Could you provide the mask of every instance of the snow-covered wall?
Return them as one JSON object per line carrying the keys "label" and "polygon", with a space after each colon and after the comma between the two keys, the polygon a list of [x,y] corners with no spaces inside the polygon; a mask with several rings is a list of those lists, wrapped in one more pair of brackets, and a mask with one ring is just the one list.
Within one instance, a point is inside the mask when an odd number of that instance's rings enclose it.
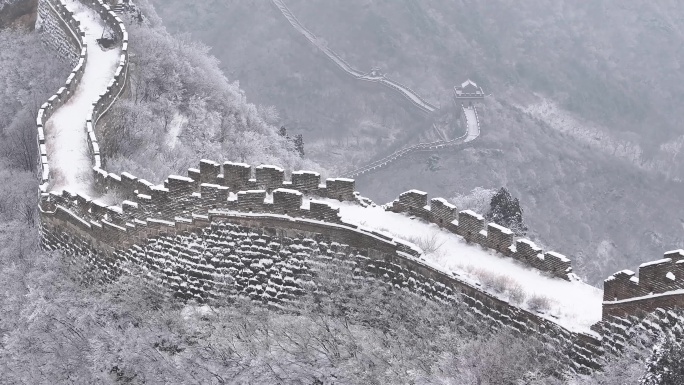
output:
{"label": "snow-covered wall", "polygon": [[373,74],[365,74],[354,68],[325,44],[320,44],[320,39],[300,23],[296,17],[282,0],[272,0],[272,2],[295,29],[295,30],[301,34],[340,69],[357,80],[379,84],[395,92],[407,100],[422,113],[429,114],[439,109],[427,101],[406,85],[394,80],[392,80],[383,75]]}
{"label": "snow-covered wall", "polygon": [[[43,243],[46,248],[65,250],[76,265],[81,266],[85,279],[108,280],[132,269],[142,272],[154,286],[177,297],[207,301],[240,294],[278,307],[296,307],[297,295],[315,280],[318,266],[328,264],[347,266],[350,277],[381,280],[398,288],[413,291],[447,306],[455,301],[463,302],[477,321],[489,323],[495,328],[505,327],[550,342],[566,355],[566,366],[582,373],[598,368],[601,351],[600,340],[592,335],[571,332],[552,321],[491,296],[480,289],[419,261],[420,251],[411,245],[383,234],[332,219],[336,212],[327,205],[310,202],[310,208],[291,212],[301,201],[301,195],[292,190],[274,189],[272,202],[264,201],[265,191],[238,192],[236,202],[222,202],[225,194],[216,194],[219,186],[203,184],[209,191],[194,193],[188,187],[196,182],[175,176],[167,182],[168,193],[195,197],[195,207],[177,205],[173,199],[150,208],[143,207],[144,195],[138,202],[125,202],[121,208],[110,208],[78,196],[49,194],[41,203]],[[316,219],[315,210],[331,215],[326,220]],[[173,220],[156,219],[157,216],[169,217],[176,215]]]}
{"label": "snow-covered wall", "polygon": [[72,65],[75,66],[79,60],[82,46],[82,38],[79,28],[79,22],[75,20],[72,13],[65,6],[63,0],[39,0],[38,5],[39,28],[44,43],[59,54],[58,56]]}
{"label": "snow-covered wall", "polygon": [[604,281],[604,291],[603,316],[604,320],[610,317],[624,317],[652,312],[657,309],[665,309],[684,308],[684,250],[679,249],[665,253],[663,259],[645,263],[640,266],[638,278],[633,271],[625,270],[613,274]]}
{"label": "snow-covered wall", "polygon": [[[280,300],[289,300],[305,282],[306,274],[302,267],[314,264],[314,258],[331,258],[324,249],[329,245],[334,250],[334,243],[355,249],[347,259],[356,259],[360,267],[355,272],[383,278],[400,287],[406,287],[436,300],[461,300],[469,304],[473,312],[489,322],[535,335],[544,340],[552,340],[567,353],[568,365],[582,372],[598,367],[596,359],[600,352],[600,345],[595,336],[571,332],[554,322],[489,295],[473,285],[430,267],[418,259],[422,252],[413,245],[378,232],[342,222],[338,210],[323,202],[303,201],[303,194],[350,201],[358,199],[353,179],[331,178],[321,185],[320,174],[309,171],[295,171],[287,181],[284,170],[276,166],[264,165],[253,168],[249,165],[227,162],[222,165],[209,161],[201,161],[199,169],[189,169],[187,177],[170,176],[161,187],[127,174],[117,175],[103,170],[95,133],[105,113],[126,88],[128,54],[127,37],[123,23],[99,0],[93,0],[89,2],[111,29],[118,29],[123,48],[119,66],[107,90],[95,104],[87,132],[93,159],[96,190],[103,194],[115,192],[127,199],[116,206],[109,206],[89,197],[63,192],[42,192],[40,206],[43,244],[46,248],[65,250],[68,255],[89,266],[83,270],[93,272],[104,278],[115,276],[126,269],[128,261],[150,273],[152,281],[180,296],[208,299],[219,282],[238,282],[232,289],[259,298],[264,295]],[[295,250],[306,251],[309,246],[308,261],[291,260],[276,266],[278,272],[257,270],[252,261],[244,266],[247,256],[268,268],[270,258],[283,259]],[[46,106],[50,110],[58,108],[68,93],[63,89]],[[51,111],[44,109],[38,120],[39,128]],[[211,257],[198,251],[210,244]],[[259,286],[259,279],[268,279],[272,286]],[[278,246],[276,255],[264,245]],[[223,240],[217,243],[206,243],[213,237]],[[281,282],[292,282],[290,290]],[[231,256],[234,250],[239,261]],[[69,79],[77,80],[77,73]]]}
{"label": "snow-covered wall", "polygon": [[465,238],[466,240],[494,250],[506,256],[511,257],[532,267],[549,273],[554,276],[567,280],[573,279],[571,261],[565,256],[554,251],[544,252],[531,241],[526,239],[519,239],[514,242],[514,235],[511,230],[493,223],[486,224],[483,216],[468,210],[458,212],[456,207],[442,198],[431,198],[429,205],[427,193],[417,190],[412,190],[401,194],[387,209],[394,212],[404,212],[415,215],[446,229]]}
{"label": "snow-covered wall", "polygon": [[106,176],[107,172],[103,170],[103,164],[100,152],[99,144],[97,139],[107,128],[108,121],[105,116],[111,107],[120,96],[125,93],[128,84],[129,48],[128,34],[125,26],[122,20],[112,11],[108,5],[101,0],[88,0],[84,2],[97,11],[105,24],[107,25],[121,45],[121,54],[117,68],[112,79],[108,85],[106,90],[100,97],[93,107],[91,115],[87,122],[88,147],[89,147],[96,176]]}

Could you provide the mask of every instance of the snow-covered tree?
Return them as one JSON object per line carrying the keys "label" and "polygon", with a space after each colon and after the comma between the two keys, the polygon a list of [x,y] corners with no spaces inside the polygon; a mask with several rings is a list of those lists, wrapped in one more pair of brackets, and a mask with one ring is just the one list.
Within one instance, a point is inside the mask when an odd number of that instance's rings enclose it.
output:
{"label": "snow-covered tree", "polygon": [[476,187],[468,194],[457,194],[449,200],[456,205],[459,210],[471,210],[477,213],[486,213],[489,209],[490,202],[496,191],[492,189],[487,189],[480,187]]}
{"label": "snow-covered tree", "polygon": [[519,235],[525,235],[527,228],[523,220],[523,210],[518,199],[519,198],[513,198],[506,188],[502,187],[491,199],[490,204],[490,210],[486,215],[486,219],[495,223],[509,228]]}
{"label": "snow-covered tree", "polygon": [[684,342],[675,339],[668,334],[654,349],[647,366],[646,373],[643,381],[643,385],[657,385],[684,384]]}
{"label": "snow-covered tree", "polygon": [[295,137],[294,142],[295,149],[301,157],[304,157],[305,153],[304,148],[304,144],[303,135],[298,133]]}

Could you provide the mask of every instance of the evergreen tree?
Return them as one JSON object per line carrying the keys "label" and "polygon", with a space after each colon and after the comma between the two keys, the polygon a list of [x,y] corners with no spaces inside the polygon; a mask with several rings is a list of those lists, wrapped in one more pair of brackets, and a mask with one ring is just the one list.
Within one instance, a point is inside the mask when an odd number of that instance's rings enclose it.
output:
{"label": "evergreen tree", "polygon": [[304,150],[304,143],[302,134],[297,134],[294,140],[295,150],[299,153],[300,157],[303,157],[305,153]]}
{"label": "evergreen tree", "polygon": [[282,137],[287,137],[287,131],[285,127],[286,126],[281,126],[279,130],[278,129],[278,134]]}
{"label": "evergreen tree", "polygon": [[433,154],[428,158],[427,163],[428,169],[433,172],[438,170],[442,168],[439,165],[440,158],[438,154]]}
{"label": "evergreen tree", "polygon": [[647,385],[684,384],[684,347],[681,342],[668,335],[660,345],[654,349],[652,356],[648,363],[646,373],[642,384]]}
{"label": "evergreen tree", "polygon": [[486,219],[497,224],[507,227],[519,235],[524,235],[527,230],[523,220],[523,211],[520,205],[518,198],[513,198],[506,188],[502,187],[492,198],[490,204],[490,210],[486,215]]}

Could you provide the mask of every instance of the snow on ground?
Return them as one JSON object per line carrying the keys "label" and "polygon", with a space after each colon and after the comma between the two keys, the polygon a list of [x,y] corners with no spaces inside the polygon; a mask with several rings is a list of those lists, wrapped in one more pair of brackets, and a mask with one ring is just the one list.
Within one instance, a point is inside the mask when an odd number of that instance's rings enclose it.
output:
{"label": "snow on ground", "polygon": [[46,140],[49,160],[52,172],[53,190],[60,190],[67,189],[72,192],[92,195],[92,163],[87,143],[86,122],[93,103],[97,101],[100,95],[106,91],[108,84],[113,77],[120,58],[120,48],[103,51],[95,40],[102,36],[103,29],[102,22],[95,11],[74,0],[66,0],[67,9],[75,13],[75,18],[81,22],[81,26],[85,31],[85,41],[87,45],[87,62],[82,80],[75,92],[68,102],[56,111],[46,124]]}
{"label": "snow on ground", "polygon": [[188,121],[187,117],[184,116],[179,113],[176,113],[173,118],[170,124],[170,129],[169,129],[166,143],[169,148],[172,149],[177,145],[179,135],[185,125]]}
{"label": "snow on ground", "polygon": [[[469,245],[459,236],[416,218],[412,219],[406,215],[384,211],[380,206],[365,208],[353,203],[345,203],[334,200],[323,200],[334,207],[339,207],[342,219],[346,222],[384,231],[404,240],[422,239],[439,246],[437,250],[425,254],[425,260],[428,264],[448,273],[456,273],[459,278],[471,283],[484,283],[484,278],[494,276],[505,276],[520,284],[524,289],[527,300],[521,306],[529,309],[529,299],[535,296],[546,296],[551,302],[550,308],[543,316],[558,323],[570,330],[594,334],[588,327],[601,320],[602,304],[602,290],[579,281],[571,282],[548,276],[539,271],[530,268],[514,260],[484,249],[477,245]],[[497,294],[493,288],[485,289],[497,297],[509,300],[509,293],[504,292]]]}
{"label": "snow on ground", "polygon": [[602,150],[608,153],[628,160],[636,164],[641,163],[642,155],[642,151],[638,144],[621,139],[617,139],[606,133],[603,129],[588,122],[581,121],[570,113],[562,109],[555,102],[541,97],[541,101],[524,106],[516,105],[516,107],[526,113],[533,118],[541,120],[555,130],[562,132]]}
{"label": "snow on ground", "polygon": [[480,129],[478,124],[477,119],[476,113],[474,109],[476,107],[466,107],[464,109],[466,117],[467,123],[467,135],[463,142],[469,142],[477,138],[480,133]]}

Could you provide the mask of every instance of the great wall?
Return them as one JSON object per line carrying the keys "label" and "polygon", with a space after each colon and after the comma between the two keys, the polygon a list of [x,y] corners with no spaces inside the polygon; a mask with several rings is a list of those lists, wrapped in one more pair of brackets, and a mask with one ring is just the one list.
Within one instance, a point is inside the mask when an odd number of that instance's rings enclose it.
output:
{"label": "great wall", "polygon": [[[578,305],[578,309],[561,308],[561,316],[520,303],[485,285],[405,240],[407,235],[393,228],[394,233],[357,219],[390,218],[383,223],[408,223],[409,231],[432,233],[449,240],[451,254],[443,258],[453,262],[471,255],[478,259],[489,259],[508,269],[516,269],[559,289],[571,302],[573,292],[596,290],[579,281],[573,273],[570,259],[554,251],[544,252],[528,239],[516,239],[512,231],[496,224],[486,224],[483,217],[468,210],[460,211],[441,197],[429,200],[426,193],[414,190],[401,194],[396,201],[380,208],[356,193],[354,179],[329,177],[323,185],[319,174],[311,171],[293,171],[288,175],[281,167],[204,160],[184,176],[171,176],[159,186],[126,173],[118,175],[104,171],[97,138],[106,124],[108,110],[127,90],[129,57],[128,36],[124,22],[101,0],[40,0],[39,11],[44,38],[60,56],[76,64],[65,85],[40,108],[37,118],[37,139],[40,150],[40,209],[42,244],[46,249],[63,251],[81,269],[86,279],[111,280],[135,267],[147,281],[174,296],[205,302],[223,296],[246,296],[269,305],[286,308],[296,305],[297,295],[314,282],[318,265],[341,260],[351,276],[382,281],[401,290],[409,290],[446,305],[457,301],[467,304],[468,311],[493,329],[509,328],[550,343],[565,355],[567,368],[583,374],[600,368],[604,355],[618,353],[639,331],[653,336],[666,331],[682,337],[681,317],[672,311],[684,303],[684,250],[667,252],[664,259],[641,265],[638,279],[632,271],[621,271],[606,279],[602,295],[578,298],[599,310],[595,315]],[[92,86],[83,79],[90,67],[111,75],[103,91],[87,110],[81,126],[69,127],[79,132],[88,149],[89,187],[74,190],[56,183],[53,171],[66,166],[54,164],[56,148],[49,143],[53,130],[62,130],[50,121],[61,108],[76,108],[72,101]],[[85,43],[96,23],[113,31],[116,55],[102,56],[111,66],[94,65],[92,53],[104,50]],[[115,205],[104,204],[99,198],[110,192],[123,198]],[[567,314],[587,316],[580,323],[568,322]],[[74,10],[88,18],[77,22]]]}
{"label": "great wall", "polygon": [[[379,84],[400,95],[423,114],[435,112],[438,108],[428,102],[409,87],[389,78],[375,70],[365,73],[354,68],[339,55],[326,45],[321,43],[320,39],[305,27],[301,23],[282,0],[271,0],[294,29],[325,55],[335,66],[356,80],[375,83]],[[460,137],[450,140],[440,140],[432,142],[425,142],[407,146],[394,152],[389,155],[353,170],[344,173],[345,177],[353,178],[374,171],[410,154],[418,152],[428,152],[439,151],[453,148],[476,139],[480,133],[480,123],[476,108],[473,104],[468,106],[462,105],[462,115],[465,120],[466,132]]]}

